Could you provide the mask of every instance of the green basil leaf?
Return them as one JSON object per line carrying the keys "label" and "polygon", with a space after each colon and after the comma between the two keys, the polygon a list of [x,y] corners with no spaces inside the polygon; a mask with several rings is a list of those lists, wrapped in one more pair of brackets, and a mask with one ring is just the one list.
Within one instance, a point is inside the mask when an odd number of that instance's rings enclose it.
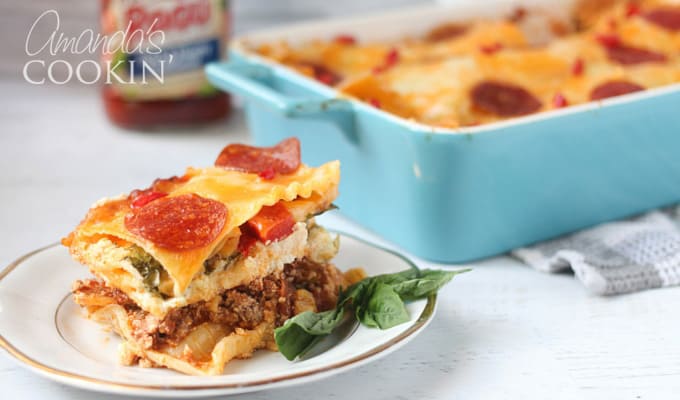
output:
{"label": "green basil leaf", "polygon": [[297,315],[287,320],[282,326],[275,329],[274,333],[274,337],[280,352],[289,360],[294,359],[308,350],[321,338],[331,333],[342,321],[344,314],[344,308],[336,308],[336,309],[318,313],[308,311]]}
{"label": "green basil leaf", "polygon": [[390,285],[394,285],[407,280],[414,279],[418,277],[421,271],[417,269],[413,268],[413,269],[404,270],[397,273],[378,275],[374,277],[375,281],[383,283]]}
{"label": "green basil leaf", "polygon": [[456,271],[420,270],[414,268],[396,273],[380,275],[364,279],[341,292],[335,309],[319,313],[307,312],[298,315],[286,321],[283,326],[276,329],[274,334],[279,350],[288,360],[292,360],[309,350],[322,338],[332,332],[343,320],[345,307],[351,308],[356,319],[366,326],[376,328],[387,329],[409,321],[410,318],[404,302],[425,298],[435,293],[456,275],[470,270],[469,269]]}
{"label": "green basil leaf", "polygon": [[382,329],[388,329],[395,326],[409,321],[410,317],[403,302],[398,293],[393,290],[392,286],[381,282],[375,282],[371,287],[367,302],[360,318],[360,322],[369,327],[376,327]]}
{"label": "green basil leaf", "polygon": [[355,318],[363,324],[370,327],[377,327],[377,323],[372,320],[370,315],[366,315],[366,312],[372,291],[375,284],[373,280],[369,278],[366,278],[359,282],[353,287],[350,288],[347,300],[351,300],[351,305],[354,310]]}
{"label": "green basil leaf", "polygon": [[407,270],[396,273],[379,275],[368,277],[361,281],[351,286],[345,291],[342,294],[339,301],[344,305],[348,302],[352,303],[357,312],[357,307],[362,308],[366,301],[366,297],[371,293],[370,286],[380,282],[389,285],[394,285],[417,277],[419,272],[416,268]]}
{"label": "green basil leaf", "polygon": [[402,300],[407,301],[411,301],[424,298],[436,293],[442,287],[452,279],[455,275],[469,271],[469,269],[452,271],[434,270],[422,270],[416,278],[409,277],[399,282],[395,282],[392,287],[396,293],[398,293]]}

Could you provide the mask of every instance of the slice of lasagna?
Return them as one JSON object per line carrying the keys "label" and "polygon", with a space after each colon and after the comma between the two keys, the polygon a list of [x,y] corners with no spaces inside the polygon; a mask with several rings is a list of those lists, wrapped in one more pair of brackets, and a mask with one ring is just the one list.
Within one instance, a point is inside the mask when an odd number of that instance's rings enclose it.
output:
{"label": "slice of lasagna", "polygon": [[319,311],[334,308],[340,288],[352,284],[330,262],[338,250],[338,239],[314,223],[314,216],[330,208],[337,193],[339,178],[339,161],[313,168],[300,163],[299,141],[291,137],[270,149],[231,144],[223,150],[212,168],[188,168],[184,176],[157,180],[148,188],[96,203],[75,230],[63,241],[75,259],[89,267],[95,278],[75,282],[73,288],[74,301],[85,308],[90,318],[109,326],[122,337],[121,360],[125,365],[162,366],[189,374],[220,374],[228,360],[247,357],[259,348],[276,349],[272,331],[290,317],[306,310]]}

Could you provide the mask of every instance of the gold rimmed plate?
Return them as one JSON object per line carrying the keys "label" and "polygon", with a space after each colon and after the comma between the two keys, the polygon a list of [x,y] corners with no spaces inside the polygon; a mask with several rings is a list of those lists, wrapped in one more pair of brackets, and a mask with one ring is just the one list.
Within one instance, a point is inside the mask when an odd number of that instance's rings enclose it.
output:
{"label": "gold rimmed plate", "polygon": [[[211,377],[186,376],[170,370],[120,366],[117,360],[117,349],[120,339],[97,324],[87,319],[68,294],[73,281],[90,276],[87,269],[73,261],[64,247],[53,244],[25,255],[0,272],[0,346],[21,363],[41,375],[62,383],[94,391],[142,396],[196,397],[234,394],[306,383],[340,373],[359,366],[383,356],[399,348],[425,328],[434,314],[436,297],[407,304],[411,317],[409,322],[387,330],[370,329],[362,326],[344,330],[325,344],[324,351],[296,362],[289,362],[281,354],[264,350],[257,352],[251,359],[233,361],[228,364],[223,375]],[[401,255],[345,234],[341,234],[341,249],[334,262],[341,270],[361,266],[370,275],[396,272],[415,267],[411,261]]]}

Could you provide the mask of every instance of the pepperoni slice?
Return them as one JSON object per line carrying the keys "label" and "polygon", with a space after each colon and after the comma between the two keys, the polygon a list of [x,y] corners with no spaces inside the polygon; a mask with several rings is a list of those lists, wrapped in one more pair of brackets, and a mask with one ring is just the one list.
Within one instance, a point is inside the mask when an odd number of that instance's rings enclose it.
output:
{"label": "pepperoni slice", "polygon": [[680,7],[676,8],[666,7],[652,10],[642,14],[642,17],[651,23],[671,31],[676,31],[680,30]]}
{"label": "pepperoni slice", "polygon": [[239,144],[232,144],[225,147],[220,154],[215,162],[215,166],[250,173],[262,174],[265,178],[271,176],[272,171],[279,174],[290,174],[296,171],[300,165],[300,144],[297,138],[291,137],[272,147],[257,147]]}
{"label": "pepperoni slice", "polygon": [[541,102],[537,99],[529,92],[523,88],[515,85],[505,83],[489,81],[485,81],[477,84],[471,91],[471,97],[473,105],[480,110],[503,117],[509,117],[529,114],[537,111],[542,107]]}
{"label": "pepperoni slice", "polygon": [[611,81],[601,84],[593,89],[590,94],[590,100],[601,100],[607,98],[613,97],[644,90],[645,88],[637,84],[627,81],[618,80],[620,81]]}
{"label": "pepperoni slice", "polygon": [[667,59],[665,55],[648,50],[620,44],[613,46],[605,46],[607,53],[609,59],[623,65],[632,65],[650,62],[665,62]]}
{"label": "pepperoni slice", "polygon": [[430,42],[435,42],[447,40],[455,38],[464,34],[468,30],[467,26],[453,23],[449,23],[438,26],[431,30],[427,35],[425,39]]}
{"label": "pepperoni slice", "polygon": [[162,248],[174,251],[184,251],[202,247],[212,242],[221,232],[225,224],[228,214],[227,208],[221,202],[204,198],[194,194],[186,194],[180,196],[160,198],[132,211],[125,217],[125,226],[130,232],[147,240]]}

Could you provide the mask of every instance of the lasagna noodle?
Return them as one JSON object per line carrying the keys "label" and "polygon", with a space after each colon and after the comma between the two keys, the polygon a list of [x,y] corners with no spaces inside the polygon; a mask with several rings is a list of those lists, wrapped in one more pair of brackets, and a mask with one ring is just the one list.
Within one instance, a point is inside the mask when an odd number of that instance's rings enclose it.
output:
{"label": "lasagna noodle", "polygon": [[161,366],[194,375],[214,375],[222,373],[225,364],[235,358],[249,358],[255,350],[262,349],[277,350],[273,334],[274,328],[291,316],[306,311],[324,311],[335,307],[339,290],[365,278],[365,273],[360,269],[354,269],[342,274],[334,265],[305,257],[287,265],[283,270],[230,290],[224,291],[215,300],[182,310],[164,319],[156,319],[140,310],[131,300],[119,291],[94,280],[76,282],[73,292],[76,302],[87,310],[90,318],[111,328],[124,339],[120,351],[121,362],[126,365]]}
{"label": "lasagna noodle", "polygon": [[[203,262],[220,248],[229,236],[238,234],[238,227],[257,214],[262,207],[272,205],[280,201],[292,201],[298,198],[310,198],[316,193],[320,200],[330,202],[336,196],[339,179],[339,162],[335,161],[323,165],[317,168],[302,166],[294,173],[289,175],[280,175],[271,180],[264,180],[256,175],[212,167],[200,169],[191,168],[187,170],[188,181],[174,189],[168,196],[177,196],[190,193],[221,202],[226,206],[229,214],[225,225],[219,236],[209,244],[197,249],[178,252],[160,248],[149,241],[133,234],[126,229],[124,220],[127,210],[114,211],[108,218],[86,218],[72,235],[70,247],[74,256],[87,265],[96,273],[102,269],[102,265],[91,265],[93,260],[82,251],[90,244],[98,241],[103,237],[109,237],[139,246],[158,261],[168,273],[174,284],[174,296],[180,296],[187,289],[194,278],[203,268]],[[98,206],[107,206],[105,202]]]}
{"label": "lasagna noodle", "polygon": [[145,289],[143,282],[139,277],[122,268],[126,263],[127,251],[105,237],[94,243],[75,242],[71,250],[83,254],[90,269],[110,286],[119,289],[125,293],[144,310],[158,317],[163,317],[173,309],[204,300],[209,300],[223,290],[245,284],[258,277],[267,275],[281,268],[286,264],[304,256],[313,243],[308,243],[308,231],[305,223],[297,223],[292,233],[287,237],[279,241],[267,244],[257,243],[251,251],[249,257],[241,257],[225,269],[213,272],[209,275],[202,274],[180,295],[166,299]]}
{"label": "lasagna noodle", "polygon": [[[231,330],[208,324],[204,324],[194,329],[182,344],[173,352],[149,349],[145,349],[135,342],[125,309],[118,304],[111,304],[90,314],[90,318],[110,326],[123,338],[120,356],[122,364],[130,365],[139,359],[151,362],[150,366],[163,366],[189,375],[217,375],[222,373],[226,363],[235,358],[249,358],[254,351],[268,346],[273,338],[273,326],[268,322],[263,322],[253,329],[248,330],[238,328]],[[193,356],[188,347],[209,353],[208,357],[192,361]]]}

